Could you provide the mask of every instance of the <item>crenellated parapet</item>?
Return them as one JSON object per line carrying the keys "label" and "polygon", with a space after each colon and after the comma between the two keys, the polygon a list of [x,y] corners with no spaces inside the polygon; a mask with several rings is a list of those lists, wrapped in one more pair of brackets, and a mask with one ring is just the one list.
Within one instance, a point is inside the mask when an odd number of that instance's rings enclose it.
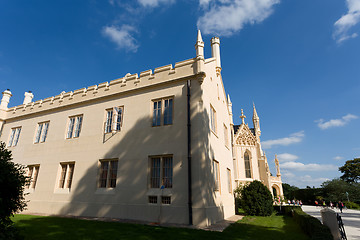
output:
{"label": "crenellated parapet", "polygon": [[[195,67],[197,59],[195,58],[175,63],[174,68],[171,64],[156,68],[153,70],[142,71],[139,75],[137,73],[133,74],[128,73],[124,77],[113,80],[109,82],[105,82],[95,85],[67,92],[63,91],[58,95],[50,97],[33,102],[27,102],[21,105],[9,108],[6,109],[6,119],[9,119],[40,112],[81,103],[107,97],[132,91],[136,91],[148,87],[173,81],[194,77],[194,79],[204,78],[206,76],[200,75],[203,73],[196,73]],[[209,63],[213,62],[211,58],[209,62]]]}

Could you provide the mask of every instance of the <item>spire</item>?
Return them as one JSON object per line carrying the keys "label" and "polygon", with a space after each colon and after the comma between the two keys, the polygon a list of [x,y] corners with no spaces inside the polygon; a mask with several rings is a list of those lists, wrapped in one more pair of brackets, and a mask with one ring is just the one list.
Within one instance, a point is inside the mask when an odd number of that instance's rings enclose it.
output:
{"label": "spire", "polygon": [[253,104],[253,120],[258,119],[259,121],[259,119],[255,106],[254,101]]}
{"label": "spire", "polygon": [[246,117],[243,112],[243,109],[241,109],[241,114],[240,118],[242,119],[242,124],[245,124],[245,120],[244,120]]}
{"label": "spire", "polygon": [[196,52],[196,56],[199,57],[204,57],[204,43],[202,39],[201,32],[202,31],[198,30],[197,39],[195,46]]}
{"label": "spire", "polygon": [[233,119],[232,106],[232,102],[231,102],[229,94],[228,93],[227,100],[227,104],[230,117],[230,122],[232,126],[233,124]]}

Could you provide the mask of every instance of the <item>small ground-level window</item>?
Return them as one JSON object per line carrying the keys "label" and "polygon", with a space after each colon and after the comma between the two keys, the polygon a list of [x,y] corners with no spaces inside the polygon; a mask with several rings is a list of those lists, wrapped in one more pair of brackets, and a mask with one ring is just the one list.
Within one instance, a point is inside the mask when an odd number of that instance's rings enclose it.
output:
{"label": "small ground-level window", "polygon": [[28,176],[30,180],[28,184],[27,183],[26,188],[36,189],[35,188],[38,176],[39,169],[40,165],[30,165],[26,168],[28,168]]}
{"label": "small ground-level window", "polygon": [[157,204],[157,196],[149,196],[148,198],[148,202],[152,204]]}
{"label": "small ground-level window", "polygon": [[161,199],[161,203],[164,204],[171,204],[171,196],[162,196]]}
{"label": "small ground-level window", "polygon": [[219,162],[218,162],[215,160],[213,160],[213,168],[214,184],[214,191],[220,191],[220,177],[219,166]]}
{"label": "small ground-level window", "polygon": [[101,160],[100,163],[99,182],[99,188],[115,188],[116,186],[117,174],[118,164],[118,160]]}
{"label": "small ground-level window", "polygon": [[60,163],[61,169],[61,173],[59,181],[59,185],[58,188],[66,188],[70,189],[71,187],[73,177],[74,167],[75,163]]}

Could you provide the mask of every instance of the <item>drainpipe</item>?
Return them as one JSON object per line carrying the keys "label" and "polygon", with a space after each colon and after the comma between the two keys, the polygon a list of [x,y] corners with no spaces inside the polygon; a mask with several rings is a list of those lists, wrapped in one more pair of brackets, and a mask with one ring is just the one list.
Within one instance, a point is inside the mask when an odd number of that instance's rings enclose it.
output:
{"label": "drainpipe", "polygon": [[190,89],[190,80],[187,80],[187,135],[188,137],[187,142],[188,162],[188,201],[189,221],[189,225],[193,225],[192,208],[192,180],[191,175],[192,177],[191,164],[191,129],[190,110],[190,96],[191,98]]}

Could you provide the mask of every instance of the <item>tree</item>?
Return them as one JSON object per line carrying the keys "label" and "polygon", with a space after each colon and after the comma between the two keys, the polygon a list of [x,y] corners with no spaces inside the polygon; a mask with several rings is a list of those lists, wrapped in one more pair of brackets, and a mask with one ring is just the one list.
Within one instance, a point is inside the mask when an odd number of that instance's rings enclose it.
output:
{"label": "tree", "polygon": [[289,185],[290,184],[284,183],[282,184],[283,188],[284,197],[289,200],[291,200],[295,198],[294,192],[299,189],[298,187]]}
{"label": "tree", "polygon": [[24,166],[12,162],[12,156],[11,151],[7,150],[3,142],[0,142],[0,209],[0,239],[16,239],[16,234],[12,225],[13,223],[10,218],[15,213],[22,210],[26,207],[26,203],[24,199],[24,187],[28,180],[25,174]]}
{"label": "tree", "polygon": [[273,210],[273,198],[270,192],[266,186],[259,181],[256,180],[241,189],[241,198],[240,200],[242,208],[247,215],[265,216],[270,216]]}
{"label": "tree", "polygon": [[342,201],[347,201],[348,197],[350,201],[356,202],[360,202],[360,184],[358,183],[353,183],[351,184],[341,179],[332,179],[334,180],[327,181],[323,183],[322,182],[323,196],[327,201],[331,201],[335,202]]}
{"label": "tree", "polygon": [[346,181],[347,182],[352,183],[359,182],[360,180],[360,158],[353,158],[355,159],[346,161],[345,165],[339,168],[339,171],[343,173],[343,174],[340,178]]}

